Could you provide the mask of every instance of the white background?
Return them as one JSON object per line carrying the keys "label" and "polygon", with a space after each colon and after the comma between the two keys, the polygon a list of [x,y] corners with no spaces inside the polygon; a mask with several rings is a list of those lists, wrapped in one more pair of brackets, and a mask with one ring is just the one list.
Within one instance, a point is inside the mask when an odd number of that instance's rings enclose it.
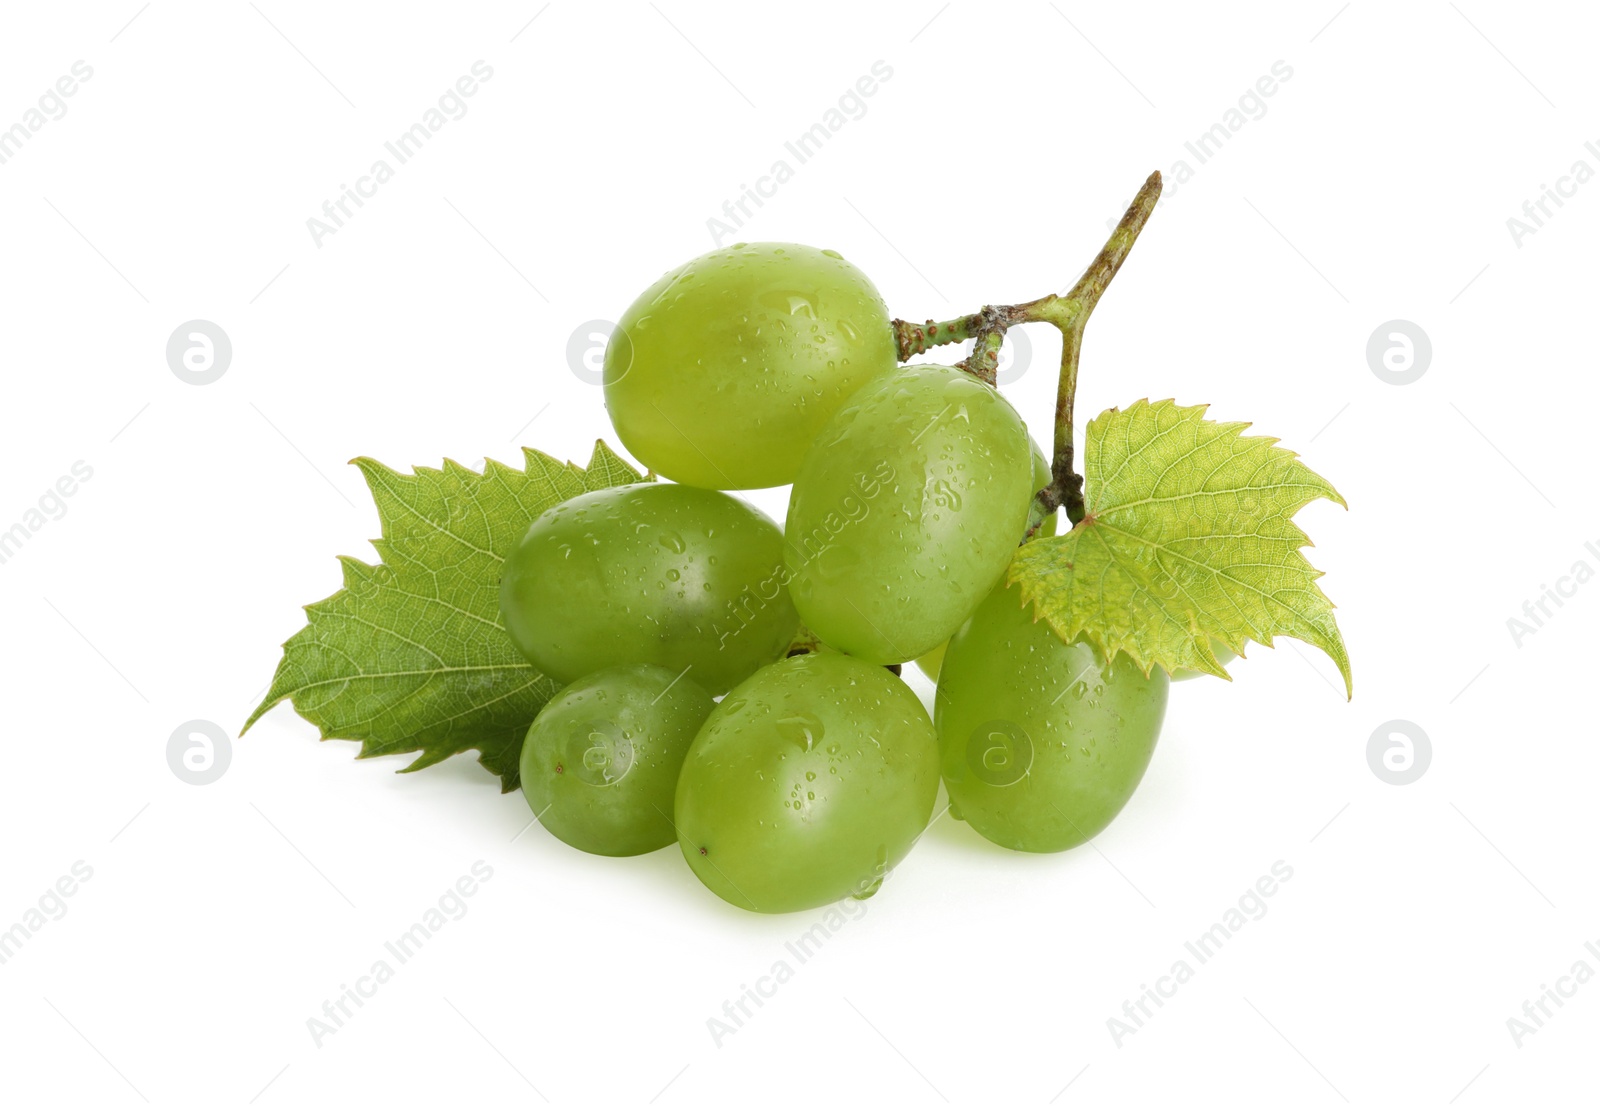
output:
{"label": "white background", "polygon": [[[94,75],[0,170],[4,393],[0,530],[19,520],[80,459],[94,474],[0,571],[0,665],[9,702],[0,790],[0,929],[20,919],[79,860],[94,873],[0,971],[0,1098],[22,1102],[1017,1102],[1486,1102],[1569,1101],[1592,1081],[1600,980],[1583,986],[1518,1046],[1506,1024],[1599,941],[1594,685],[1600,582],[1585,585],[1519,646],[1506,622],[1581,559],[1600,568],[1593,448],[1595,252],[1600,183],[1587,183],[1519,244],[1506,224],[1599,140],[1593,11],[1539,4],[1105,5],[1074,2],[755,5],[516,3],[397,7],[128,1],[106,5],[9,5],[0,28],[0,127],[15,123],[81,58]],[[516,458],[523,443],[581,461],[608,427],[598,390],[568,370],[567,339],[584,321],[613,318],[659,273],[715,245],[706,221],[782,157],[796,172],[737,234],[836,248],[871,274],[895,313],[920,321],[1066,288],[1151,168],[1194,170],[1163,202],[1088,330],[1079,410],[1171,396],[1282,438],[1349,499],[1302,512],[1354,661],[1355,698],[1347,704],[1326,657],[1289,640],[1233,666],[1235,680],[1178,684],[1150,774],[1122,817],[1090,847],[1049,857],[1007,854],[943,818],[873,900],[719,1047],[708,1027],[818,916],[746,916],[703,891],[674,850],[618,862],[563,847],[468,757],[407,777],[328,742],[284,705],[238,743],[222,779],[195,787],[167,767],[168,736],[191,718],[237,733],[309,603],[337,589],[339,553],[368,557],[378,524],[351,456],[403,465]],[[469,907],[319,1048],[306,1023],[480,859],[494,870]],[[427,147],[319,247],[306,225],[481,58],[494,75]],[[1119,1046],[1107,1024],[1280,859],[1294,875],[1212,962]],[[189,319],[214,320],[234,344],[228,372],[207,387],[180,381],[165,361],[167,336]],[[1422,379],[1396,387],[1368,367],[1368,336],[1394,318],[1421,325],[1434,350]],[[1433,757],[1421,780],[1397,787],[1368,767],[1368,738],[1392,718],[1422,727]],[[812,161],[796,166],[782,145],[816,123],[880,59],[893,74]],[[1281,60],[1293,75],[1206,164],[1185,150]],[[1034,329],[1032,369],[1003,389],[1046,441],[1057,342]],[[781,490],[749,497],[781,519]]]}

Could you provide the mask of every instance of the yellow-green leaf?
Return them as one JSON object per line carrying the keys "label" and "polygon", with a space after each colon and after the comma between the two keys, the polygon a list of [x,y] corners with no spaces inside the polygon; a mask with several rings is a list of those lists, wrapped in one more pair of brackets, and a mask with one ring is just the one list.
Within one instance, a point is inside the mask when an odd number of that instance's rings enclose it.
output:
{"label": "yellow-green leaf", "polygon": [[1099,415],[1087,426],[1084,459],[1086,517],[1067,534],[1022,545],[1007,578],[1066,641],[1085,636],[1108,657],[1124,652],[1145,671],[1193,669],[1229,678],[1212,649],[1213,639],[1241,654],[1247,640],[1271,645],[1277,635],[1299,639],[1323,649],[1337,664],[1349,694],[1352,688],[1349,658],[1329,601],[1315,582],[1323,574],[1311,566],[1301,550],[1312,543],[1292,518],[1306,504],[1322,497],[1344,505],[1337,491],[1273,438],[1243,435],[1249,424],[1206,421],[1204,408],[1141,400],[1124,410],[1114,408]]}

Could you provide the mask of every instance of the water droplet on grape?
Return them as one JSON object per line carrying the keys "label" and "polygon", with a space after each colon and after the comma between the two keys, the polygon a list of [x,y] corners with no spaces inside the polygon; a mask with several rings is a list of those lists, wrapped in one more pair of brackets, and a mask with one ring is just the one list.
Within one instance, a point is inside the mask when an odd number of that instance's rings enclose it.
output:
{"label": "water droplet on grape", "polygon": [[881,887],[883,882],[883,877],[880,873],[871,883],[866,885],[851,895],[851,898],[858,900],[865,900],[869,899],[875,895]]}
{"label": "water droplet on grape", "polygon": [[823,735],[824,730],[823,723],[816,716],[809,713],[799,713],[779,720],[775,725],[778,732],[781,736],[797,745],[803,750],[809,752]]}

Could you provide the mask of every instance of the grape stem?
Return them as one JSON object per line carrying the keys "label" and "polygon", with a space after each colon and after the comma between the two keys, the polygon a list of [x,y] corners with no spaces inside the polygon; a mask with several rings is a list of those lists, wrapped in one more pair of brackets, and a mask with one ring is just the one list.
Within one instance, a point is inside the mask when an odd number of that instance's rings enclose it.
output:
{"label": "grape stem", "polygon": [[1071,290],[1062,297],[1054,294],[1013,306],[986,306],[978,312],[949,321],[913,324],[897,319],[892,323],[901,362],[934,346],[974,340],[973,350],[957,367],[995,386],[999,354],[1007,328],[1018,323],[1047,322],[1061,330],[1063,342],[1055,415],[1051,482],[1037,493],[1041,519],[1064,507],[1071,525],[1077,525],[1086,516],[1082,476],[1075,471],[1073,413],[1084,328],[1095,306],[1127,257],[1161,195],[1162,179],[1159,171],[1150,175],[1101,249]]}

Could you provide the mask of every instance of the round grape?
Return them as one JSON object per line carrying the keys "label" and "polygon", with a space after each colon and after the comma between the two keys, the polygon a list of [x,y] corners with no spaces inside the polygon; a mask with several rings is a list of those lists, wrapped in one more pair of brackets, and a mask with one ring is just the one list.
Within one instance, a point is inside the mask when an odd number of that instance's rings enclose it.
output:
{"label": "round grape", "polygon": [[544,827],[561,840],[583,851],[608,856],[632,856],[660,849],[676,839],[671,814],[678,774],[691,742],[714,705],[711,695],[680,673],[652,665],[633,665],[597,671],[565,687],[545,706],[529,729],[520,756],[521,788],[530,808]]}
{"label": "round grape", "polygon": [[616,431],[629,452],[656,472],[681,483],[720,489],[760,488],[792,483],[807,448],[834,411],[860,386],[896,365],[896,345],[886,305],[866,275],[834,252],[786,243],[741,243],[705,254],[662,276],[626,310],[607,348],[604,363],[605,401]]}
{"label": "round grape", "polygon": [[539,516],[507,559],[501,580],[500,607],[514,644],[535,668],[562,684],[602,668],[647,662],[687,674],[713,694],[720,694],[785,652],[799,622],[785,584],[781,534],[771,519],[744,502],[719,492],[673,484],[641,483],[587,493],[558,504]]}

